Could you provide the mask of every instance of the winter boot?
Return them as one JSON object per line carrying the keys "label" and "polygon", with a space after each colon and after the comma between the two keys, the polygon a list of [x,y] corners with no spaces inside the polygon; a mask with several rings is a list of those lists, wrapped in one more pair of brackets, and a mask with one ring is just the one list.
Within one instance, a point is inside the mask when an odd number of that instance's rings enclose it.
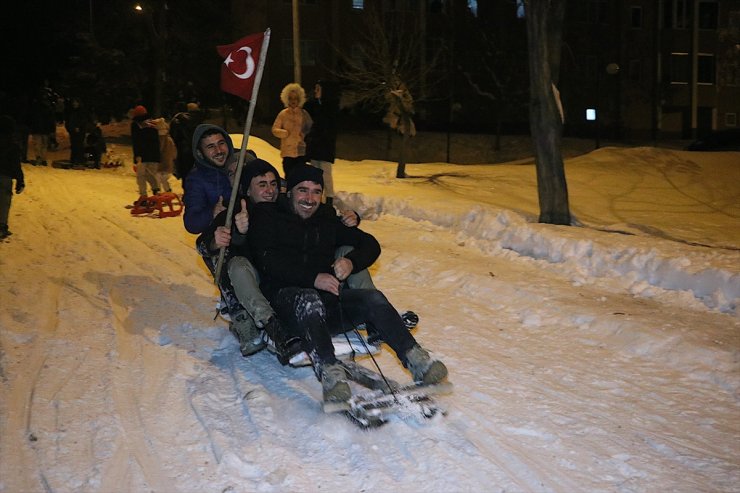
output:
{"label": "winter boot", "polygon": [[342,402],[351,399],[351,390],[347,380],[347,375],[344,368],[339,362],[329,364],[324,364],[320,366],[319,378],[322,383],[323,395],[324,402]]}
{"label": "winter boot", "polygon": [[405,353],[405,365],[411,373],[416,384],[432,385],[440,382],[447,376],[448,371],[445,365],[440,361],[436,360],[432,360],[428,352],[417,344]]}
{"label": "winter boot", "polygon": [[244,311],[232,317],[232,321],[229,325],[229,329],[235,336],[239,342],[241,354],[246,357],[256,353],[265,348],[266,344],[253,321]]}
{"label": "winter boot", "polygon": [[288,364],[292,357],[302,352],[302,342],[300,338],[296,337],[290,337],[286,339],[286,335],[277,318],[272,316],[264,326],[264,334],[268,337],[272,344],[268,343],[268,349],[275,354],[280,363],[284,366]]}

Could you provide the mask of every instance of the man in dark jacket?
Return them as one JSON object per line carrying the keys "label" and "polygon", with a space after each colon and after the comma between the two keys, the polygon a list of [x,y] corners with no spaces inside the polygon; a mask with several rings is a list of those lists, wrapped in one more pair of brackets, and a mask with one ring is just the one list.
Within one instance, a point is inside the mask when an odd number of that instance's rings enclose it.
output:
{"label": "man in dark jacket", "polygon": [[49,137],[56,129],[55,117],[53,108],[47,98],[46,90],[41,89],[33,100],[31,106],[29,128],[32,138],[34,154],[34,159],[33,164],[47,166],[46,156],[49,144]]}
{"label": "man in dark jacket", "polygon": [[[208,232],[213,235],[219,223],[215,220],[221,213],[225,216],[226,205],[230,199],[232,190],[229,173],[229,168],[234,160],[234,150],[231,138],[225,130],[215,125],[202,124],[195,128],[192,144],[195,166],[185,179],[183,200],[185,207],[183,218],[185,227],[190,233],[197,234]],[[229,328],[239,342],[242,355],[247,356],[262,350],[266,346],[259,329],[277,322],[270,319],[273,312],[269,304],[260,291],[255,272],[244,269],[239,270],[245,304],[240,303],[230,279],[227,269],[222,269],[218,284],[230,321]],[[198,239],[196,246],[210,272],[215,276],[218,251],[214,252],[210,241],[202,241]],[[226,218],[222,216],[220,225],[224,224]]]}
{"label": "man in dark jacket", "polygon": [[324,199],[327,204],[332,205],[334,194],[332,167],[335,159],[337,132],[337,122],[339,111],[339,91],[335,82],[318,80],[314,88],[314,96],[305,103],[304,108],[309,114],[313,120],[313,125],[305,139],[307,148],[306,153],[311,165],[323,170],[325,183],[324,192]]}
{"label": "man in dark jacket", "polygon": [[133,111],[133,118],[131,124],[131,133],[133,153],[137,176],[137,183],[139,191],[139,198],[137,202],[146,201],[147,195],[147,182],[151,187],[154,196],[159,193],[159,184],[156,176],[161,158],[158,132],[155,124],[150,121],[147,109],[141,105],[137,105]]}
{"label": "man in dark jacket", "polygon": [[[346,326],[345,321],[355,324],[365,323],[377,330],[412,374],[415,381],[427,384],[437,383],[446,377],[447,369],[442,362],[432,359],[427,351],[420,347],[405,327],[400,315],[380,291],[373,289],[340,289],[348,276],[370,266],[380,255],[380,246],[373,236],[359,229],[345,226],[331,207],[321,203],[323,191],[323,171],[309,166],[296,168],[288,177],[288,200],[275,203],[264,202],[255,205],[250,221],[248,238],[253,257],[261,276],[261,287],[287,330],[303,333],[305,350],[310,354],[316,375],[321,382],[324,401],[344,401],[352,396],[344,369],[335,356],[330,334]],[[350,245],[354,249],[336,260],[333,252],[341,245]]]}
{"label": "man in dark jacket", "polygon": [[25,187],[24,176],[21,165],[21,152],[20,148],[13,138],[15,127],[15,122],[9,115],[0,115],[0,240],[8,237],[11,233],[8,226],[8,221],[13,192],[13,180],[16,179],[15,190],[16,195],[22,193]]}
{"label": "man in dark jacket", "polygon": [[203,115],[197,103],[190,102],[183,110],[176,113],[170,122],[170,127],[169,132],[174,142],[177,149],[177,156],[175,162],[175,176],[184,181],[195,163],[192,145],[193,137],[195,130],[203,121]]}

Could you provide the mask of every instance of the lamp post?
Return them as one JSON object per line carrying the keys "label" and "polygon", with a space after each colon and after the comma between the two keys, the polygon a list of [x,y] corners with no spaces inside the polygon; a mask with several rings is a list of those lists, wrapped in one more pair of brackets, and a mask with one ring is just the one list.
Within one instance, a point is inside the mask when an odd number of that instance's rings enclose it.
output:
{"label": "lamp post", "polygon": [[293,53],[294,75],[294,82],[301,84],[301,64],[300,41],[299,12],[298,0],[292,0],[293,41]]}
{"label": "lamp post", "polygon": [[152,8],[146,8],[144,4],[138,3],[134,4],[134,10],[139,14],[145,17],[147,29],[151,38],[154,56],[154,78],[153,82],[154,90],[154,97],[153,116],[161,116],[163,103],[163,85],[165,78],[164,64],[167,33],[166,28],[166,12],[168,9],[167,1],[162,2],[158,13],[157,24],[155,26],[154,13]]}

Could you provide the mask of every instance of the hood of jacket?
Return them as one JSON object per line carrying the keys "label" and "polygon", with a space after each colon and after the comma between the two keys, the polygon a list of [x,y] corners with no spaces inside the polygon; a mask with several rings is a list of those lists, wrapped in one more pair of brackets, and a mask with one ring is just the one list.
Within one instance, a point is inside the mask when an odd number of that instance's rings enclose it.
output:
{"label": "hood of jacket", "polygon": [[199,142],[204,133],[211,130],[215,130],[223,135],[227,143],[229,149],[226,162],[229,163],[234,155],[234,149],[232,140],[229,134],[222,128],[218,126],[210,124],[199,124],[194,131],[192,141],[192,146],[195,162],[197,166],[205,167],[213,169],[220,169],[212,164],[206,159],[203,156],[199,148]]}

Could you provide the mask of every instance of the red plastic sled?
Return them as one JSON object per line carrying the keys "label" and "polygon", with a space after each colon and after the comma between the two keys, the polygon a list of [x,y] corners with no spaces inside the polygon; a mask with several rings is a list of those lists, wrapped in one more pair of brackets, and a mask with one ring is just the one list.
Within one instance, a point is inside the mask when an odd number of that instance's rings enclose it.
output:
{"label": "red plastic sled", "polygon": [[131,210],[131,215],[146,215],[153,214],[160,218],[179,216],[182,212],[183,208],[182,203],[178,195],[170,192],[167,192],[147,197],[136,202]]}

